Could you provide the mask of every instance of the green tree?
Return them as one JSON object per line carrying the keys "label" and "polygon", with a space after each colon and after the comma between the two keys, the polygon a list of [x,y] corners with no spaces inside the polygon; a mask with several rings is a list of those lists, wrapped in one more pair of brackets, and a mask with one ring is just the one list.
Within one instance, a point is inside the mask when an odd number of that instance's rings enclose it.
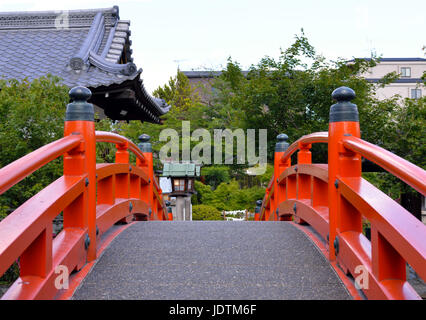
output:
{"label": "green tree", "polygon": [[[393,121],[385,129],[377,130],[383,134],[382,138],[379,142],[384,148],[392,152],[424,169],[426,168],[426,147],[424,141],[426,134],[426,97],[419,99],[405,99],[397,105],[392,114]],[[365,175],[367,179],[393,198],[400,200],[401,204],[409,211],[413,213],[419,220],[421,217],[422,195],[400,180],[388,173],[373,173]]]}
{"label": "green tree", "polygon": [[[296,36],[295,41],[289,48],[282,50],[278,59],[266,56],[257,64],[250,67],[247,73],[243,73],[239,64],[230,58],[224,71],[214,84],[215,93],[212,106],[208,112],[212,118],[212,123],[219,124],[225,123],[232,127],[239,126],[245,129],[268,129],[268,149],[269,161],[273,160],[275,137],[280,133],[287,133],[290,143],[295,141],[303,135],[319,131],[327,131],[330,106],[335,103],[331,97],[331,92],[341,86],[348,86],[355,90],[356,94],[354,101],[358,108],[363,139],[391,151],[421,167],[425,167],[425,151],[424,142],[426,123],[425,118],[424,98],[416,100],[410,99],[403,100],[398,95],[381,101],[375,95],[377,89],[397,79],[398,75],[394,73],[387,74],[376,84],[370,83],[361,76],[369,68],[375,66],[381,59],[374,57],[368,60],[356,59],[349,63],[345,60],[328,61],[322,56],[318,55],[301,30],[301,34]],[[374,173],[364,175],[382,190],[397,199],[402,194],[413,191],[396,179],[385,173]],[[327,150],[325,145],[315,144],[312,151],[314,162],[327,162]],[[239,181],[249,180],[233,166],[231,177],[237,177]]]}
{"label": "green tree", "polygon": [[[1,80],[0,85],[0,116],[1,120],[0,125],[0,167],[3,167],[17,159],[53,141],[63,137],[63,131],[65,108],[68,101],[68,88],[60,84],[60,78],[48,76],[33,81]],[[3,194],[0,198],[0,217],[3,217],[26,200],[38,192],[62,174],[62,159],[56,159],[38,170]]]}
{"label": "green tree", "polygon": [[[177,115],[184,116],[186,112],[193,107],[194,102],[196,94],[192,89],[190,85],[189,80],[182,72],[178,70],[176,77],[169,79],[168,84],[158,88],[153,92],[153,96],[164,99],[168,104],[173,106],[173,112]],[[185,117],[179,120],[188,120]]]}
{"label": "green tree", "polygon": [[[206,128],[208,121],[203,115],[205,106],[200,103],[196,93],[191,87],[188,79],[183,73],[178,70],[177,75],[169,80],[167,84],[156,89],[153,93],[155,97],[164,99],[171,107],[169,112],[162,117],[164,125],[153,124],[149,123],[142,123],[139,121],[131,121],[128,123],[120,123],[116,124],[116,131],[127,137],[137,144],[138,138],[142,133],[150,135],[153,148],[154,156],[158,155],[160,149],[168,142],[159,140],[160,132],[164,129],[168,128],[176,130],[181,138],[182,136],[182,121],[190,121],[191,131],[200,128]],[[154,162],[156,169],[161,169],[162,166],[158,158],[154,158]],[[196,142],[191,141],[191,148]],[[178,147],[181,151],[182,144]]]}
{"label": "green tree", "polygon": [[[327,62],[325,58],[317,54],[302,32],[301,36],[296,36],[295,42],[287,50],[282,50],[279,58],[264,57],[257,65],[252,65],[249,69],[248,74],[244,76],[238,63],[229,59],[227,66],[218,80],[216,88],[216,104],[212,110],[218,118],[221,114],[228,114],[228,110],[234,110],[236,119],[228,121],[236,125],[240,125],[245,129],[267,129],[268,135],[268,151],[271,161],[277,134],[285,132],[288,136],[291,143],[305,134],[320,131],[326,131],[328,127],[328,118],[330,107],[334,102],[331,97],[331,92],[338,87],[344,85],[353,88],[356,92],[357,96],[354,102],[358,105],[361,117],[370,117],[377,114],[374,108],[377,104],[373,97],[374,87],[359,75],[377,62],[375,59],[368,61],[358,59],[349,64],[345,61]],[[372,135],[376,129],[373,125],[365,124],[363,134]],[[380,123],[388,121],[387,113],[381,113],[376,121]],[[320,159],[313,160],[324,160],[326,153],[324,149],[319,151]],[[225,122],[229,120],[225,115],[217,122]],[[385,108],[386,104],[384,103],[379,106]]]}
{"label": "green tree", "polygon": [[210,186],[198,181],[195,182],[195,189],[197,193],[194,203],[212,206],[221,211],[244,210],[244,209],[253,210],[256,200],[263,198],[265,192],[265,188],[258,186],[250,188],[241,188],[238,182],[234,179],[229,182],[223,182],[213,191],[211,186]]}
{"label": "green tree", "polygon": [[230,168],[226,166],[206,166],[208,167],[203,167],[201,170],[201,174],[205,179],[205,183],[208,185],[212,186],[213,189],[216,189],[218,185],[222,183],[223,182],[229,182],[230,180],[230,173],[229,175]]}
{"label": "green tree", "polygon": [[[24,80],[20,81],[13,79],[0,81],[0,140],[0,167],[3,167],[24,156],[47,144],[63,137],[65,111],[69,100],[69,88],[62,83],[60,78],[48,75],[32,81]],[[45,165],[1,195],[0,200],[0,220],[16,208],[62,175],[63,165],[61,157]],[[97,143],[97,162],[114,162],[115,148],[114,144]],[[118,129],[110,119],[104,119],[95,123],[96,130],[113,131]]]}

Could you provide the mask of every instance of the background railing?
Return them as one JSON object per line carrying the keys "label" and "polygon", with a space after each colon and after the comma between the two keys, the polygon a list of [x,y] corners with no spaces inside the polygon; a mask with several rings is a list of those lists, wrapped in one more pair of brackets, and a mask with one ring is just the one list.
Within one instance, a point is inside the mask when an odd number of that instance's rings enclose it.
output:
{"label": "background railing", "polygon": [[[326,245],[330,262],[336,262],[345,273],[355,279],[358,287],[369,299],[421,299],[406,280],[406,264],[410,265],[422,279],[426,281],[426,226],[400,205],[367,181],[362,178],[361,161],[363,157],[373,162],[425,195],[426,191],[426,171],[384,149],[360,139],[360,131],[357,107],[350,102],[356,95],[350,88],[342,87],[335,90],[332,95],[337,102],[330,109],[329,132],[319,132],[304,136],[291,145],[287,143],[288,137],[282,134],[277,137],[274,165],[274,174],[266,190],[263,201],[257,203],[255,220],[292,220],[299,224],[308,224],[315,230]],[[310,150],[313,143],[328,143],[328,164],[313,164]],[[371,241],[363,233],[363,221],[368,221],[371,225]],[[297,152],[297,164],[291,166],[291,155]]]}
{"label": "background railing", "polygon": [[[86,263],[96,259],[103,240],[102,235],[116,223],[129,223],[135,220],[167,220],[171,218],[162,197],[162,192],[154,176],[151,144],[147,135],[141,135],[139,146],[122,136],[107,132],[95,132],[93,106],[87,102],[91,95],[91,91],[83,87],[77,87],[70,90],[71,103],[67,107],[63,138],[49,144],[0,169],[0,195],[36,170],[62,155],[64,167],[62,176],[23,204],[0,222],[0,276],[19,258],[20,276],[4,295],[2,299],[52,299],[59,293],[61,288],[57,282],[59,270],[66,270],[68,276],[74,271],[79,271]],[[96,164],[96,142],[108,142],[116,144],[115,163]],[[52,220],[61,213],[63,214],[63,229],[53,240],[52,233]],[[129,150],[136,155],[136,165],[129,164]]]}

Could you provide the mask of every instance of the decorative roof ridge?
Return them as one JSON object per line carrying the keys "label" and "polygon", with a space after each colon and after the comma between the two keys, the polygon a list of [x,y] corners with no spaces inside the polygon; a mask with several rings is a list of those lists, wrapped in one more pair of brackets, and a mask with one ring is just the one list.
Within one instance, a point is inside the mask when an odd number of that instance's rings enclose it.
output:
{"label": "decorative roof ridge", "polygon": [[98,12],[95,16],[89,31],[85,39],[78,52],[71,58],[69,62],[69,66],[74,70],[80,70],[87,69],[87,64],[89,57],[90,52],[93,50],[97,50],[96,46],[99,45],[104,33],[104,18],[102,13]]}
{"label": "decorative roof ridge", "polygon": [[119,63],[121,57],[124,49],[126,54],[125,61],[133,62],[130,56],[132,50],[130,49],[131,41],[129,37],[131,33],[129,29],[130,21],[118,20],[114,28],[110,30],[110,33],[103,51],[101,55],[105,60],[114,63]]}
{"label": "decorative roof ridge", "polygon": [[[70,59],[69,66],[72,70],[87,70],[90,64],[102,70],[107,72],[129,76],[135,75],[138,71],[136,65],[131,61],[124,64],[119,63],[125,45],[129,51],[131,42],[128,38],[130,31],[129,29],[130,21],[117,20],[111,28],[104,48],[101,54],[97,54],[105,34],[105,29],[104,16],[102,12],[97,12],[94,18],[89,31],[85,39],[78,52]],[[118,16],[118,6],[116,9]],[[140,68],[139,73],[143,72]]]}
{"label": "decorative roof ridge", "polygon": [[89,56],[89,62],[100,69],[109,72],[116,74],[122,74],[127,76],[131,76],[135,74],[140,74],[142,71],[142,69],[137,69],[136,65],[132,61],[125,64],[111,63],[113,62],[108,61],[102,56],[97,54],[93,51],[90,51]]}
{"label": "decorative roof ridge", "polygon": [[113,6],[115,7],[109,8],[77,10],[38,11],[10,12],[0,12],[0,30],[27,29],[54,29],[77,28],[86,28],[91,26],[94,16],[101,11],[105,18],[105,25],[109,27],[114,25],[119,18],[119,10],[118,6]]}
{"label": "decorative roof ridge", "polygon": [[114,37],[115,31],[117,24],[117,22],[110,30],[110,32],[104,48],[101,54],[101,57],[105,58],[109,51]]}

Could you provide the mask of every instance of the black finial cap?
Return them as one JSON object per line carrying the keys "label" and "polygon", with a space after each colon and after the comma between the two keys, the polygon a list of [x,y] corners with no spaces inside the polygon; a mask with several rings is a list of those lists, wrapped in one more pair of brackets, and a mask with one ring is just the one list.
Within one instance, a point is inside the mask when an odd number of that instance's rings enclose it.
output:
{"label": "black finial cap", "polygon": [[275,148],[275,152],[285,152],[289,146],[289,145],[288,141],[287,143],[288,137],[287,135],[282,133],[277,136],[277,142]]}
{"label": "black finial cap", "polygon": [[166,202],[165,200],[166,208],[167,206],[167,211],[168,213],[172,213],[171,202],[167,200]]}
{"label": "black finial cap", "polygon": [[152,146],[150,142],[150,136],[146,134],[141,134],[143,135],[140,135],[138,139],[139,139],[140,143],[138,145],[139,149],[143,152],[152,152]]}
{"label": "black finial cap", "polygon": [[256,202],[255,213],[260,213],[261,206],[262,204],[262,200],[257,200]]}
{"label": "black finial cap", "polygon": [[138,137],[138,138],[141,143],[151,142],[150,141],[150,136],[146,134],[143,134]]}
{"label": "black finial cap", "polygon": [[350,102],[352,100],[356,97],[355,91],[348,87],[343,86],[334,90],[332,94],[332,98],[338,102],[330,107],[330,115],[329,122],[337,122],[348,121],[359,122],[359,117],[358,110],[356,105]]}
{"label": "black finial cap", "polygon": [[92,94],[91,91],[87,88],[83,86],[76,86],[78,87],[73,87],[69,92],[69,96],[71,100],[72,101],[87,102],[88,98],[89,100]]}
{"label": "black finial cap", "polygon": [[91,98],[92,92],[87,88],[82,86],[78,86],[73,88],[69,92],[69,97],[72,102],[67,105],[66,116],[65,121],[94,121],[94,109],[92,104],[86,101]]}

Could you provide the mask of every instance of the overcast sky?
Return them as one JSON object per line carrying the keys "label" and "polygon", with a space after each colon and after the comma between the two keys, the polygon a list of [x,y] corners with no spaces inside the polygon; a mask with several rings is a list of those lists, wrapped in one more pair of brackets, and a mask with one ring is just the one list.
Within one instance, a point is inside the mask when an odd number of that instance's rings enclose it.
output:
{"label": "overcast sky", "polygon": [[178,65],[183,70],[222,69],[229,55],[245,68],[257,63],[264,55],[277,57],[281,48],[287,48],[294,41],[294,36],[303,28],[308,39],[318,52],[330,59],[360,57],[369,57],[372,50],[384,57],[424,57],[423,47],[426,43],[426,0],[368,0],[347,1],[343,0],[257,0],[114,0],[72,0],[68,1],[36,0],[0,0],[0,11],[70,10],[74,9],[103,8],[119,5],[121,19],[131,21],[131,36],[134,62],[144,70],[142,76],[146,87],[150,91],[167,82],[170,76],[175,76]]}

